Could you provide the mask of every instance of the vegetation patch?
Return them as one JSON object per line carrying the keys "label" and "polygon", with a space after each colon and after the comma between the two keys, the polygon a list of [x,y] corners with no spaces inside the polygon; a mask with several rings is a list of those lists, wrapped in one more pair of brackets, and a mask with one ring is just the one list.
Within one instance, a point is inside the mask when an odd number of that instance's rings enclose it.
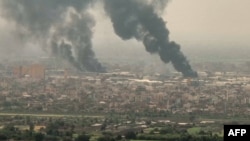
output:
{"label": "vegetation patch", "polygon": [[200,127],[193,127],[188,129],[187,128],[187,132],[191,135],[195,135],[199,133],[200,133],[202,128]]}

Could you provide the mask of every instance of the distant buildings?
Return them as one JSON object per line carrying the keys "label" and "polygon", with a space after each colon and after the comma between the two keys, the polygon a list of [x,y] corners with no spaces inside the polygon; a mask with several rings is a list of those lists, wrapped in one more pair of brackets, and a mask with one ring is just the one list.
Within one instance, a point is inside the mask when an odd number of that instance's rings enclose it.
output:
{"label": "distant buildings", "polygon": [[45,67],[43,65],[37,64],[32,64],[34,65],[26,66],[18,66],[14,67],[12,71],[12,75],[17,78],[30,77],[30,78],[39,79],[44,79],[45,77]]}

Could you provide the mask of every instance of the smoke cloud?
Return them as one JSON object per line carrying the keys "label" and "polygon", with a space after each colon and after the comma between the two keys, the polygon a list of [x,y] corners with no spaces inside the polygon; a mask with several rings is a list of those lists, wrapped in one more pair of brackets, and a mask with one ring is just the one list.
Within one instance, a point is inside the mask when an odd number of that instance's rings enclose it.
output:
{"label": "smoke cloud", "polygon": [[15,23],[17,31],[21,38],[25,41],[31,41],[29,40],[40,42],[44,46],[48,46],[53,55],[59,58],[66,60],[74,66],[80,70],[85,71],[101,72],[105,72],[105,70],[98,61],[95,57],[95,55],[92,49],[92,45],[91,41],[92,37],[92,29],[95,24],[93,17],[87,11],[93,2],[93,0],[71,0],[73,1],[65,0],[0,0],[1,9],[1,13],[4,18],[11,22]]}
{"label": "smoke cloud", "polygon": [[[91,41],[93,34],[92,30],[95,24],[93,17],[88,11],[92,4],[96,2],[95,0],[0,0],[1,12],[3,17],[16,25],[18,33],[23,40],[26,41],[32,40],[40,43],[44,46],[48,46],[54,56],[66,60],[78,69],[84,71],[105,72],[105,70],[95,57],[95,55],[92,49],[92,43]],[[163,19],[158,15],[163,11],[167,4],[168,0],[103,0],[105,11],[112,21],[115,33],[124,40],[128,40],[134,38],[143,43],[147,52],[154,54],[158,54],[163,62],[168,63],[172,63],[175,69],[183,74],[183,76],[192,77],[196,77],[197,73],[193,71],[189,63],[184,55],[180,50],[180,45],[174,42],[169,40],[169,32]]]}
{"label": "smoke cloud", "polygon": [[167,28],[163,19],[158,15],[158,11],[161,11],[164,7],[163,5],[168,1],[159,0],[160,4],[155,1],[135,0],[104,0],[104,7],[106,12],[111,19],[116,34],[124,40],[127,40],[133,38],[137,39],[138,41],[142,41],[145,47],[148,52],[154,54],[158,54],[163,62],[167,63],[171,62],[176,70],[182,73],[186,77],[197,77],[197,72],[193,71],[189,63],[186,58],[180,50],[180,45],[172,41],[169,41],[169,32]]}

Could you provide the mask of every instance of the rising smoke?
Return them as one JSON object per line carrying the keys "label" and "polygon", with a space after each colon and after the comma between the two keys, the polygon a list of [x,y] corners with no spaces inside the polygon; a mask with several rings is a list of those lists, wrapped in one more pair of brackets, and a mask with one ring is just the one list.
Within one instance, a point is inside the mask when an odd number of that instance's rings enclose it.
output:
{"label": "rising smoke", "polygon": [[[88,9],[96,0],[0,0],[1,7],[1,11],[6,19],[16,24],[19,34],[26,40],[34,39],[38,41],[47,43],[46,46],[49,46],[53,55],[66,60],[80,70],[87,71],[104,72],[105,70],[95,57],[95,55],[92,49],[92,29],[95,25],[95,21],[90,13],[88,13]],[[182,72],[183,76],[192,77],[196,77],[198,73],[194,72],[186,58],[180,50],[180,46],[176,43],[169,40],[169,32],[163,20],[159,15],[166,6],[168,0],[103,0],[104,4],[104,8],[107,14],[111,19],[116,34],[124,40],[126,40],[134,38],[143,43],[147,52],[154,54],[158,54],[163,62],[167,63],[171,62],[177,71]]]}
{"label": "rising smoke", "polygon": [[140,41],[142,41],[147,51],[151,53],[155,53],[159,54],[162,61],[166,63],[171,62],[176,70],[182,73],[186,77],[197,77],[197,72],[193,71],[189,63],[186,58],[180,50],[180,46],[176,43],[172,41],[169,41],[169,32],[165,25],[165,23],[161,17],[157,13],[157,11],[161,11],[164,6],[160,6],[166,4],[167,0],[160,0],[161,4],[157,4],[156,0],[155,1],[137,0],[104,0],[104,7],[106,12],[110,17],[116,34],[124,40],[128,40],[129,39],[134,38]]}
{"label": "rising smoke", "polygon": [[105,72],[105,70],[98,61],[95,57],[95,55],[92,49],[92,45],[91,41],[92,37],[92,29],[95,24],[95,22],[91,15],[87,11],[93,2],[93,0],[1,0],[1,12],[3,17],[11,22],[14,22],[17,28],[17,31],[21,38],[27,41],[34,40],[40,42],[45,46],[49,46],[51,51],[53,55],[59,58],[66,60],[74,66],[80,70],[85,71],[101,72]]}

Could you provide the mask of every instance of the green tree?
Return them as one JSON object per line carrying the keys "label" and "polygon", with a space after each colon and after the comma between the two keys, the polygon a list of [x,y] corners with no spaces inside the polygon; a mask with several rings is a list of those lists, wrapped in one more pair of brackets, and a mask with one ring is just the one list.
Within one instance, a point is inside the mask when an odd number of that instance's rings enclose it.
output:
{"label": "green tree", "polygon": [[43,141],[45,136],[43,136],[45,135],[41,133],[37,133],[36,135],[35,133],[34,139],[35,137],[35,141]]}
{"label": "green tree", "polygon": [[174,129],[172,127],[168,126],[166,127],[165,127],[161,129],[160,130],[160,134],[162,134],[173,133],[174,131]]}
{"label": "green tree", "polygon": [[34,125],[31,121],[31,123],[29,123],[29,131],[32,132],[34,131]]}
{"label": "green tree", "polygon": [[52,136],[48,135],[50,136],[46,135],[44,139],[46,141],[59,141],[60,139],[56,136]]}
{"label": "green tree", "polygon": [[5,135],[4,134],[0,134],[0,140],[3,141],[8,139],[9,138]]}
{"label": "green tree", "polygon": [[122,140],[122,136],[119,134],[118,136],[117,134],[116,140]]}
{"label": "green tree", "polygon": [[71,137],[63,137],[63,141],[72,141]]}
{"label": "green tree", "polygon": [[110,136],[102,136],[98,138],[97,141],[115,141],[115,139]]}
{"label": "green tree", "polygon": [[90,138],[91,137],[85,134],[81,134],[83,135],[79,135],[75,140],[76,141],[89,141]]}
{"label": "green tree", "polygon": [[107,124],[105,121],[101,126],[100,130],[102,130],[100,131],[106,130]]}
{"label": "green tree", "polygon": [[193,123],[196,119],[195,115],[190,115],[189,118],[190,122],[192,122]]}
{"label": "green tree", "polygon": [[136,139],[136,135],[134,131],[129,131],[125,134],[125,138],[128,139]]}

